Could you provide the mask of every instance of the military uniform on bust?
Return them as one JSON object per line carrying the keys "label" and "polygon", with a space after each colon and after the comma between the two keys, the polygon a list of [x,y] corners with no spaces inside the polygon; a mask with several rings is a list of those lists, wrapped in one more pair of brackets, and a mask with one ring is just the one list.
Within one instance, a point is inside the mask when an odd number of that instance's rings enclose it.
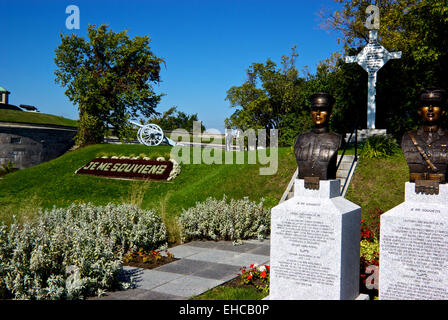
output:
{"label": "military uniform on bust", "polygon": [[319,189],[319,180],[328,180],[336,178],[336,173],[337,151],[342,147],[345,142],[341,135],[329,131],[328,126],[328,122],[331,114],[331,110],[334,103],[334,98],[327,93],[316,93],[310,97],[312,110],[312,116],[315,126],[312,131],[303,133],[298,136],[295,141],[294,150],[298,167],[298,179],[305,179],[305,188],[315,189]]}
{"label": "military uniform on bust", "polygon": [[416,192],[422,192],[426,194],[438,194],[438,183],[446,183],[446,174],[448,162],[448,132],[439,126],[441,116],[446,112],[442,109],[444,101],[445,91],[438,89],[426,89],[420,96],[420,107],[418,111],[424,122],[422,126],[415,130],[405,133],[402,138],[401,146],[409,168],[410,178],[410,182],[416,182]]}

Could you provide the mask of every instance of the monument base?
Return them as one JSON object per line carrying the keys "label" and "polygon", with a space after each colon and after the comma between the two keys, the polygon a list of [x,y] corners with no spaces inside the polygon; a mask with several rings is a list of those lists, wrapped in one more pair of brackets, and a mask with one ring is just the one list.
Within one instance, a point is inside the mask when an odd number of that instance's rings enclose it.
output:
{"label": "monument base", "polygon": [[333,180],[321,181],[319,190],[304,189],[304,179],[296,179],[294,188],[295,192],[294,197],[273,208],[271,212],[271,239],[270,300],[355,300],[359,295],[360,263],[360,228],[361,208],[340,196],[340,180]]}
{"label": "monument base", "polygon": [[[360,294],[353,300],[361,300],[363,301],[370,300],[369,295],[367,294]],[[271,300],[269,295],[262,299],[263,300]]]}
{"label": "monument base", "polygon": [[405,202],[395,207],[382,215],[380,219],[380,237],[379,300],[425,300],[448,299],[448,259],[448,184],[440,184],[439,195],[432,195],[416,194],[415,189],[415,183],[406,182],[405,187]]}

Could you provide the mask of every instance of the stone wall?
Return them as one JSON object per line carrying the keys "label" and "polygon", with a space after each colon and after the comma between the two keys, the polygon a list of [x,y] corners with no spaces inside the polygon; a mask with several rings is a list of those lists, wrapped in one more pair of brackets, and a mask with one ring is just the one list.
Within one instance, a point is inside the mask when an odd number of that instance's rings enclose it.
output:
{"label": "stone wall", "polygon": [[0,125],[0,164],[7,164],[9,160],[13,163],[15,168],[24,169],[56,158],[62,155],[74,145],[73,139],[77,132],[76,128],[70,127],[47,125],[10,123],[3,122]]}

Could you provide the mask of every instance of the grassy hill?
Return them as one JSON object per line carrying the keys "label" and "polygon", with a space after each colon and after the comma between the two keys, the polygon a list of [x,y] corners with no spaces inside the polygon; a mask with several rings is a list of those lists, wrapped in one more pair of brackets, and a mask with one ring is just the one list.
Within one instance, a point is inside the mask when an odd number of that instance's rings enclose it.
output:
{"label": "grassy hill", "polygon": [[[295,169],[296,164],[294,156],[290,148],[279,148],[278,174],[270,176],[259,176],[259,168],[268,165],[252,164],[230,164],[214,165],[198,164],[182,164],[180,176],[169,182],[152,182],[119,180],[73,174],[76,170],[100,154],[137,155],[144,153],[148,155],[160,155],[169,154],[171,147],[167,146],[148,147],[141,145],[113,145],[102,144],[87,147],[67,153],[59,158],[33,167],[6,175],[0,182],[0,220],[10,224],[14,213],[19,219],[35,215],[37,207],[50,208],[54,206],[60,207],[67,206],[73,202],[90,202],[94,204],[103,205],[110,202],[119,203],[125,202],[137,204],[143,208],[154,208],[168,219],[179,215],[183,208],[194,206],[197,201],[203,201],[210,196],[220,199],[225,195],[231,198],[239,199],[246,196],[257,202],[264,196],[267,207],[277,204]],[[245,152],[246,158],[249,152]]]}
{"label": "grassy hill", "polygon": [[385,212],[398,205],[404,201],[404,192],[405,182],[409,180],[409,170],[403,154],[400,149],[394,156],[382,159],[365,159],[361,158],[358,165],[346,195],[346,198],[362,207],[362,217],[368,221],[378,217],[379,212]]}
{"label": "grassy hill", "polygon": [[[152,182],[118,180],[74,174],[76,170],[92,159],[102,154],[137,155],[143,153],[157,156],[170,154],[171,146],[148,147],[141,145],[108,145],[104,144],[90,146],[68,153],[57,159],[23,170],[8,174],[0,182],[0,220],[10,224],[13,214],[19,219],[31,217],[36,214],[38,207],[49,208],[53,206],[62,207],[67,206],[73,202],[90,202],[101,206],[110,202],[119,203],[123,202],[136,204],[146,209],[154,208],[166,219],[170,220],[180,214],[183,208],[194,206],[197,201],[203,201],[210,196],[220,199],[225,195],[229,198],[241,199],[247,195],[253,202],[264,198],[266,207],[271,207],[277,204],[287,185],[296,167],[295,158],[291,148],[279,148],[279,161],[277,174],[270,176],[259,176],[259,168],[267,165],[247,164],[248,152],[244,152],[246,160],[244,165],[230,164],[181,164],[182,171],[179,176],[171,182]],[[408,168],[401,152],[393,157],[385,159],[361,159],[347,193],[346,198],[362,207],[362,217],[368,221],[374,218],[378,211],[386,211],[404,201],[404,182],[408,180]]]}
{"label": "grassy hill", "polygon": [[16,122],[21,123],[44,124],[77,127],[77,121],[58,116],[42,113],[33,112],[29,112],[14,110],[0,109],[0,122]]}

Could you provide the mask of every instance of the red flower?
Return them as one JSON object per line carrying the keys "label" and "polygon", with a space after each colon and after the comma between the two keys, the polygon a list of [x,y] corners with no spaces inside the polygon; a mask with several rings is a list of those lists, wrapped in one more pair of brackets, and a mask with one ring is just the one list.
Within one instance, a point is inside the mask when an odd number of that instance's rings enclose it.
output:
{"label": "red flower", "polygon": [[252,278],[252,274],[250,274],[247,276],[247,280],[253,279]]}
{"label": "red flower", "polygon": [[260,277],[263,278],[265,278],[267,276],[266,271],[265,273],[264,271],[260,273]]}
{"label": "red flower", "polygon": [[248,267],[253,268],[254,266],[254,264],[252,264]]}

